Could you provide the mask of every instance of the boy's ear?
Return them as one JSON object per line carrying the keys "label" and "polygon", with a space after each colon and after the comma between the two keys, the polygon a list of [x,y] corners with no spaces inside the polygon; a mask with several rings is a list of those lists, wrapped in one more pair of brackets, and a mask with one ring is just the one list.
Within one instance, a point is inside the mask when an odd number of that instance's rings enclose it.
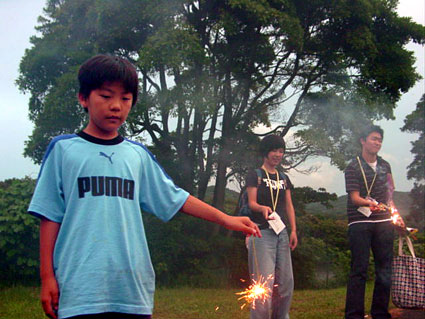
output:
{"label": "boy's ear", "polygon": [[88,106],[88,102],[86,97],[85,97],[80,93],[78,93],[78,99],[80,104],[85,108],[89,107]]}

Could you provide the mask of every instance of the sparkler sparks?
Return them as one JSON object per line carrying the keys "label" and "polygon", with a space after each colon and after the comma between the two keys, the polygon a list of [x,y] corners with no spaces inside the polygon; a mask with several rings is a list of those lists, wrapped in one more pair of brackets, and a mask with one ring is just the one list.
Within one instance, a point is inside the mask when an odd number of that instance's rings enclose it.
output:
{"label": "sparkler sparks", "polygon": [[391,207],[390,212],[391,210],[391,217],[393,224],[397,225],[398,220],[399,222],[400,216],[397,209],[395,207]]}
{"label": "sparkler sparks", "polygon": [[406,227],[400,214],[399,213],[397,208],[391,205],[392,206],[390,206],[380,203],[380,204],[371,210],[376,211],[384,211],[389,210],[391,214],[391,218],[392,222],[399,230],[399,231],[404,232],[405,235],[410,235],[414,239],[416,239],[415,235],[414,237],[413,235],[419,230],[415,228]]}
{"label": "sparkler sparks", "polygon": [[409,235],[414,239],[416,240],[417,238],[413,235],[419,230],[416,228],[406,227],[404,224],[400,215],[398,212],[397,208],[393,207],[390,207],[391,214],[391,218],[394,225],[395,225],[405,232],[405,235]]}
{"label": "sparkler sparks", "polygon": [[265,280],[262,275],[257,281],[253,279],[251,284],[248,288],[243,291],[235,294],[242,296],[237,300],[244,300],[245,302],[241,307],[242,310],[246,305],[252,304],[252,309],[255,309],[256,305],[255,303],[259,301],[263,303],[271,296],[271,291],[268,286],[269,280],[273,280],[273,276],[269,275]]}
{"label": "sparkler sparks", "polygon": [[385,211],[389,210],[391,214],[391,217],[393,224],[397,226],[401,226],[402,224],[402,220],[400,215],[397,209],[393,206],[389,206],[382,203],[379,203],[378,205],[370,209],[373,211]]}

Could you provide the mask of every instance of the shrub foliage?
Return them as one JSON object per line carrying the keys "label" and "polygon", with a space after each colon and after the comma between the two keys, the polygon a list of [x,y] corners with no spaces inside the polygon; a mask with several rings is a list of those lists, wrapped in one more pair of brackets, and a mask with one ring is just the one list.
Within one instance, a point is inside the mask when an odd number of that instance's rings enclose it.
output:
{"label": "shrub foliage", "polygon": [[38,261],[38,237],[39,224],[38,220],[27,213],[27,209],[35,186],[35,180],[28,178],[22,179],[11,179],[0,182],[0,266],[2,270],[0,273],[0,278],[4,280],[24,280],[37,277]]}

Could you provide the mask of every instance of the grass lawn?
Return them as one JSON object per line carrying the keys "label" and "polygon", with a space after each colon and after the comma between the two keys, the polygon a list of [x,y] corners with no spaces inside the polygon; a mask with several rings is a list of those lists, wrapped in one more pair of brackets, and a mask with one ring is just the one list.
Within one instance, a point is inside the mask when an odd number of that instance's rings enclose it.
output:
{"label": "grass lawn", "polygon": [[[240,309],[241,303],[235,294],[238,290],[178,288],[180,289],[157,289],[155,299],[154,319],[207,319],[211,318],[230,319],[249,319],[249,309]],[[338,319],[343,318],[343,314],[345,299],[345,287],[336,289],[322,290],[296,290],[294,296],[291,309],[291,319]],[[39,287],[27,287],[17,286],[0,289],[0,319],[40,319],[45,318],[38,299]],[[369,284],[367,291],[366,309],[370,309],[371,289]]]}

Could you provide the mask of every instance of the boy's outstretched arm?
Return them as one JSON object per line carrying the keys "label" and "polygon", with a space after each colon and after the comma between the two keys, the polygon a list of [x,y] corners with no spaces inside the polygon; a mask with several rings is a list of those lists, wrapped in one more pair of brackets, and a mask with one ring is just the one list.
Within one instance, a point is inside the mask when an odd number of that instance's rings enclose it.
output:
{"label": "boy's outstretched arm", "polygon": [[251,221],[248,217],[232,216],[226,214],[202,201],[190,195],[189,196],[184,205],[182,206],[181,211],[187,214],[210,221],[221,225],[228,229],[242,232],[248,235],[252,235],[256,236],[261,237],[261,233],[257,225]]}
{"label": "boy's outstretched arm", "polygon": [[55,277],[53,265],[53,253],[56,240],[60,227],[60,223],[53,222],[47,219],[43,218],[40,225],[40,266],[41,288],[41,296],[40,296],[43,309],[46,315],[50,318],[56,319],[57,315],[59,296],[59,290],[56,278]]}

